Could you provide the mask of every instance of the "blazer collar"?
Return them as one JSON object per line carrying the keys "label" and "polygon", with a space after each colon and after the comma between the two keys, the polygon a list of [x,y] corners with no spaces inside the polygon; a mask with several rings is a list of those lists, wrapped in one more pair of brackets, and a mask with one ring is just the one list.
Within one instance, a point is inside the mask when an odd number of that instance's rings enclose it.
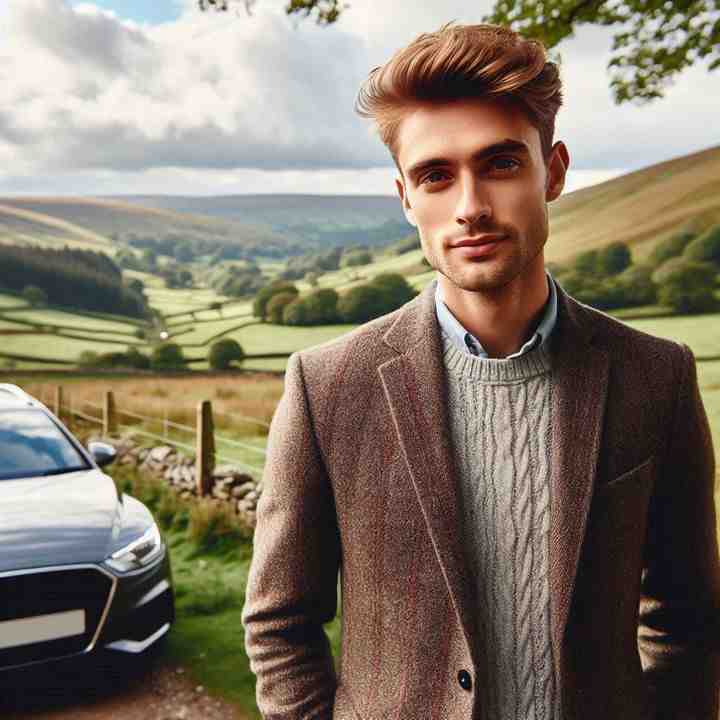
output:
{"label": "blazer collar", "polygon": [[[399,442],[435,552],[472,657],[479,662],[478,635],[467,566],[459,530],[462,525],[446,403],[446,388],[439,327],[435,311],[434,297],[436,281],[431,283],[412,301],[405,305],[382,339],[398,354],[377,367]],[[560,672],[564,634],[584,536],[600,448],[609,366],[608,353],[595,338],[597,325],[592,312],[568,296],[556,282],[558,305],[557,323],[550,340],[553,383],[551,411],[552,439],[550,477],[551,488],[550,553],[551,634],[556,670]]]}
{"label": "blazer collar", "polygon": [[[383,337],[384,342],[399,353],[409,353],[422,343],[432,343],[434,334],[440,337],[435,307],[435,297],[437,280],[433,280],[416,298],[405,305]],[[587,316],[588,311],[579,303],[566,294],[560,285],[548,274],[556,289],[558,318],[557,322],[565,326],[564,333],[569,341],[590,344],[594,334],[594,327]]]}

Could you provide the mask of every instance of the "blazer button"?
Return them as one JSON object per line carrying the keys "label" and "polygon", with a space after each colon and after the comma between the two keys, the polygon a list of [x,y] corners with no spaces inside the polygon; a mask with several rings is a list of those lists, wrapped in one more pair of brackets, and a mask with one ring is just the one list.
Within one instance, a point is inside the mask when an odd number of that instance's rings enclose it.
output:
{"label": "blazer button", "polygon": [[472,687],[472,682],[471,675],[465,670],[460,670],[458,673],[458,681],[461,687],[466,691],[470,691]]}

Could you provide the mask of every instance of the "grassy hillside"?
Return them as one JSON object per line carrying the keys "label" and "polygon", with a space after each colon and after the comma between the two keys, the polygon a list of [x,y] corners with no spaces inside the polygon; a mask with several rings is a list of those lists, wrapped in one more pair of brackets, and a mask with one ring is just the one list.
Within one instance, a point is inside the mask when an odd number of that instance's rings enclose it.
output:
{"label": "grassy hillside", "polygon": [[546,248],[546,260],[561,262],[579,252],[604,246],[615,241],[626,242],[631,248],[636,260],[644,258],[656,243],[688,223],[697,223],[700,228],[720,222],[720,146],[658,164],[563,196],[550,206],[550,239]]}

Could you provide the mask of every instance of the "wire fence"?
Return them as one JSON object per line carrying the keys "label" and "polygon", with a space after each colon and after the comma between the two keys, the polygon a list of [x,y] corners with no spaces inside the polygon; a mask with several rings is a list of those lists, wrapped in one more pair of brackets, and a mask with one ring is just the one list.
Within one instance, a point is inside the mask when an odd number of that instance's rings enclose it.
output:
{"label": "wire fence", "polygon": [[[125,431],[137,436],[187,450],[191,453],[197,453],[202,440],[212,448],[213,460],[235,466],[257,476],[262,474],[266,452],[265,448],[216,431],[211,420],[208,428],[185,424],[169,419],[167,409],[163,416],[151,416],[131,410],[115,402],[113,391],[105,391],[102,404],[76,399],[61,386],[42,385],[38,397],[59,416],[66,413],[72,419],[79,419],[102,426],[103,434],[108,434],[110,430]],[[223,416],[225,426],[252,424],[268,430],[270,425],[263,419],[216,410],[215,415]],[[211,402],[207,402],[211,419],[213,415]],[[212,435],[209,440],[208,433]]]}

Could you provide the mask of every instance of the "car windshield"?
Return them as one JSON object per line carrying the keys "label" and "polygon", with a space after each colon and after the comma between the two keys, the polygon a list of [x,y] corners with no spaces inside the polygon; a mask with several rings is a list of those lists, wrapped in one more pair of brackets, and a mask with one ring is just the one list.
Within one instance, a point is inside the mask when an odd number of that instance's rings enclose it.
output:
{"label": "car windshield", "polygon": [[56,474],[90,468],[88,463],[55,423],[42,410],[29,408],[0,410],[0,480]]}

